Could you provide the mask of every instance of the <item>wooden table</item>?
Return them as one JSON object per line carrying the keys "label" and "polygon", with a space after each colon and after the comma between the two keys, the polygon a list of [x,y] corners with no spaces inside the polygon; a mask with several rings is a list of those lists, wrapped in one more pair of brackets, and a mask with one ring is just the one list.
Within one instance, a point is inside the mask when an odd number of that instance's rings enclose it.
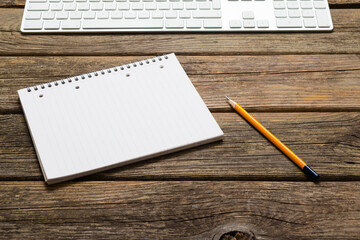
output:
{"label": "wooden table", "polygon": [[[360,0],[330,0],[331,9],[335,30],[331,33],[233,33],[155,34],[23,35],[19,32],[25,0],[1,0],[0,8],[0,239],[7,239],[205,239],[219,239],[223,233],[234,230],[248,233],[257,239],[360,239],[360,17]],[[226,134],[223,141],[93,175],[77,180],[48,187],[44,182],[17,95],[17,89],[170,52],[175,52],[190,78]],[[231,109],[224,100],[225,94],[237,101],[317,171],[323,179],[319,184],[310,183],[299,169]]]}

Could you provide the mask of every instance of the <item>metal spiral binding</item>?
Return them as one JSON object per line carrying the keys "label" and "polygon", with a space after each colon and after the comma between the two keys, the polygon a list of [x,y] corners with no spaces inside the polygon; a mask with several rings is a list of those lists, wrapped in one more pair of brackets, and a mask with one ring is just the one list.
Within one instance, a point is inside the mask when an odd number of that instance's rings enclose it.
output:
{"label": "metal spiral binding", "polygon": [[83,79],[89,78],[96,77],[100,75],[105,75],[106,73],[110,73],[114,72],[123,71],[127,69],[134,68],[141,66],[150,64],[152,62],[162,61],[163,59],[167,60],[168,59],[168,55],[164,55],[156,57],[140,61],[131,63],[124,65],[119,66],[92,72],[77,76],[75,76],[43,84],[31,87],[27,87],[27,92],[31,92],[32,90],[36,91],[40,89],[39,88],[43,89],[47,88],[51,88],[53,86],[58,86],[67,82],[70,83],[73,81],[85,80]]}

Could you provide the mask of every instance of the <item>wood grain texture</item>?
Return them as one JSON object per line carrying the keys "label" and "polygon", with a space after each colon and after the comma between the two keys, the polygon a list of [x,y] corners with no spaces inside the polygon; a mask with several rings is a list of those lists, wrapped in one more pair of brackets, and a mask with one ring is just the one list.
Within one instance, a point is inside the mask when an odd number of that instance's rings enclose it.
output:
{"label": "wood grain texture", "polygon": [[[344,5],[351,7],[351,5],[356,5],[360,4],[360,1],[358,0],[328,0],[330,7],[337,7],[337,5],[343,6]],[[0,3],[0,7],[10,8],[11,7],[24,7],[26,0],[2,0]]]}
{"label": "wood grain texture", "polygon": [[[179,179],[202,180],[224,180],[228,179],[241,180],[306,180],[304,174],[289,160],[261,135],[235,113],[215,113],[214,116],[225,134],[223,141],[214,143],[126,166],[86,177],[87,180],[112,180],[116,179],[121,180],[129,179],[136,180],[160,180]],[[360,180],[360,113],[353,112],[341,113],[313,113],[255,113],[254,116],[275,135],[316,170],[323,180]],[[43,180],[37,159],[23,115],[0,115],[0,178],[4,180]]]}
{"label": "wood grain texture", "polygon": [[[211,111],[232,111],[224,99],[224,95],[231,96],[250,111],[360,111],[360,86],[359,82],[360,70],[360,55],[278,55],[275,56],[178,56],[179,60],[200,94]],[[150,56],[131,56],[127,57],[0,57],[0,113],[21,113],[21,107],[18,99],[17,90],[23,88],[68,77],[144,59]]]}
{"label": "wood grain texture", "polygon": [[171,52],[183,55],[228,55],[261,54],[271,55],[278,54],[306,54],[355,53],[360,53],[360,9],[335,9],[331,11],[335,29],[332,33],[279,33],[275,34],[267,33],[195,33],[139,34],[52,34],[20,34],[20,27],[23,9],[0,9],[0,55],[120,55],[160,55]]}
{"label": "wood grain texture", "polygon": [[283,182],[204,182],[200,181],[162,182],[110,182],[71,182],[51,187],[46,186],[40,182],[0,182],[0,235],[5,239],[86,239],[216,239],[226,229],[239,229],[253,233],[258,240],[265,239],[296,239],[300,240],[313,239],[358,239],[360,232],[360,182],[309,183]]}
{"label": "wood grain texture", "polygon": [[[26,35],[19,32],[25,0],[1,0],[0,5],[0,57],[0,98],[0,239],[100,239],[218,239],[223,233],[234,230],[247,232],[259,239],[340,239],[359,239],[360,231],[360,104],[359,92],[360,60],[360,0],[329,0],[331,8],[350,8],[331,10],[335,28],[334,33],[294,33],[260,34],[252,33],[200,34],[100,34]],[[50,187],[45,185],[34,149],[15,90],[25,87],[174,51],[196,87],[225,133],[223,141],[149,160]],[[229,95],[250,111],[255,112],[254,116],[316,170],[323,178],[319,184],[309,183],[301,171],[257,132],[227,106],[223,100],[225,94]]]}

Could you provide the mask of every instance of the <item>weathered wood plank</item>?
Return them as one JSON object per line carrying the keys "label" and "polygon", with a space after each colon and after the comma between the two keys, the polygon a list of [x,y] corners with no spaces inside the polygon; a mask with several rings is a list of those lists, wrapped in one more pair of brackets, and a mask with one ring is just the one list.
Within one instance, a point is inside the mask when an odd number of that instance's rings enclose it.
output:
{"label": "weathered wood plank", "polygon": [[[145,161],[86,177],[85,180],[104,179],[130,179],[143,180],[182,179],[205,180],[209,179],[266,180],[306,180],[305,176],[297,167],[255,130],[235,113],[214,113],[215,117],[225,134],[223,141]],[[360,113],[353,112],[339,113],[310,113],[255,113],[254,116],[317,171],[324,180],[360,180]],[[0,115],[0,179],[7,179],[42,180],[42,175],[23,115]]]}
{"label": "weathered wood plank", "polygon": [[[352,7],[350,6],[352,5],[356,5],[360,4],[360,1],[358,0],[328,0],[330,7],[337,7],[337,5],[346,6]],[[0,3],[0,7],[4,7],[8,8],[13,7],[24,7],[26,0],[2,0]]]}
{"label": "weathered wood plank", "polygon": [[20,34],[20,27],[23,9],[0,9],[0,55],[155,55],[173,52],[180,54],[203,55],[228,55],[251,54],[264,54],[271,55],[279,53],[283,54],[294,53],[308,54],[325,53],[360,53],[360,9],[335,9],[331,11],[335,28],[332,33],[278,33],[274,34],[268,33],[257,34],[251,33],[229,33],[225,34],[209,33],[175,34],[174,33],[162,34],[93,34],[82,35],[78,34],[46,35]]}
{"label": "weathered wood plank", "polygon": [[[224,100],[224,95],[230,95],[250,111],[306,111],[311,110],[332,111],[336,110],[347,111],[360,111],[360,86],[359,82],[360,68],[360,55],[278,55],[274,56],[220,56],[216,57],[198,56],[179,56],[180,61],[207,105],[212,111],[231,110]],[[133,56],[129,57],[0,57],[0,112],[21,113],[21,108],[17,94],[18,89],[96,70],[124,64],[142,59],[148,58],[148,56]]]}
{"label": "weathered wood plank", "polygon": [[224,182],[169,181],[165,182],[140,181],[138,182],[73,182],[49,187],[40,182],[0,182],[0,233],[3,239],[48,239],[49,235],[53,239],[218,239],[224,231],[239,230],[252,233],[256,239],[343,239],[358,239],[360,232],[360,182],[322,182],[318,184],[298,182],[240,182],[236,181]]}

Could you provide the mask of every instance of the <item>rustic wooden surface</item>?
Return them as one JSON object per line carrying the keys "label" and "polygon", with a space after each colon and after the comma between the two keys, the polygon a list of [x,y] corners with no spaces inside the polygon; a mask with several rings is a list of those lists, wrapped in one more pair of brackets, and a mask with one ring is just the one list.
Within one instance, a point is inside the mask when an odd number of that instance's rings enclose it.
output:
{"label": "rustic wooden surface", "polygon": [[8,239],[38,239],[51,236],[51,239],[63,239],[67,238],[80,239],[158,239],[211,239],[231,229],[253,233],[259,239],[358,239],[360,216],[360,185],[353,182],[322,182],[318,184],[306,182],[214,181],[93,181],[64,183],[49,187],[40,181],[2,182],[0,186],[1,222]]}
{"label": "rustic wooden surface", "polygon": [[[1,0],[0,5],[0,239],[219,239],[222,234],[229,231],[242,231],[258,239],[359,239],[360,233],[360,14],[360,0],[329,0],[335,28],[332,33],[287,33],[257,34],[253,33],[189,34],[118,34],[22,35],[19,30],[25,0]],[[170,52],[175,52],[183,66],[226,135],[223,141],[134,164],[53,186],[47,186],[44,182],[16,92],[20,88],[33,85]],[[301,171],[248,124],[229,108],[222,97],[226,94],[237,100],[261,122],[320,173],[322,180],[318,185],[308,181]]]}

